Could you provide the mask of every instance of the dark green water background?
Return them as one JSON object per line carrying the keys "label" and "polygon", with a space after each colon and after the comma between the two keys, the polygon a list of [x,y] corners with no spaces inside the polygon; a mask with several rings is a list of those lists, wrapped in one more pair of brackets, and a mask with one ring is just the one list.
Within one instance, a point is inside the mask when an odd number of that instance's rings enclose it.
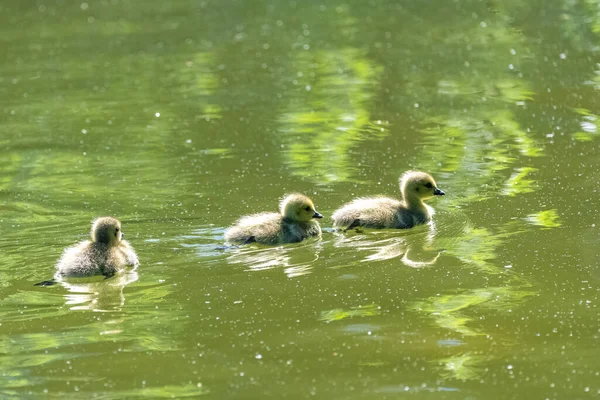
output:
{"label": "dark green water background", "polygon": [[[3,1],[0,9],[0,398],[51,399],[198,397],[221,399],[577,399],[598,398],[600,391],[599,138],[600,10],[597,0],[424,1],[148,0],[59,1]],[[397,194],[397,177],[408,168],[430,171],[447,195],[429,203],[436,209],[435,224],[406,231],[369,231],[345,234],[332,233],[330,215],[338,206],[358,195]],[[51,276],[63,248],[86,238],[92,218],[104,215],[117,216],[142,262],[139,271],[108,279],[77,280],[46,288],[32,285]],[[323,215],[324,238],[273,248],[255,246],[219,251],[225,228],[242,214],[276,209],[280,196],[295,190],[310,195]]]}

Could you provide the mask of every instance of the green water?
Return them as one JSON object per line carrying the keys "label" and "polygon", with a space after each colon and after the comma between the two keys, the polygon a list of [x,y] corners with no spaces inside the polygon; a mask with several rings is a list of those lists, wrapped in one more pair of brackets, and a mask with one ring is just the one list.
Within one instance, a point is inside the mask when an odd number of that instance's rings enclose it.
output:
{"label": "green water", "polygon": [[[110,0],[90,2],[1,1],[0,7],[0,398],[148,398],[399,399],[596,399],[600,392],[599,154],[600,12],[597,1],[329,1],[198,1]],[[397,177],[408,168],[430,172],[447,195],[429,202],[437,211],[434,224],[403,231],[332,232],[329,217],[336,208],[358,195],[397,195]],[[105,215],[117,216],[141,260],[140,270],[109,279],[74,280],[52,287],[34,287],[34,283],[50,278],[62,249],[87,237],[91,219]],[[323,238],[279,247],[249,246],[221,251],[224,230],[241,215],[276,209],[279,198],[292,190],[310,194],[322,214]]]}

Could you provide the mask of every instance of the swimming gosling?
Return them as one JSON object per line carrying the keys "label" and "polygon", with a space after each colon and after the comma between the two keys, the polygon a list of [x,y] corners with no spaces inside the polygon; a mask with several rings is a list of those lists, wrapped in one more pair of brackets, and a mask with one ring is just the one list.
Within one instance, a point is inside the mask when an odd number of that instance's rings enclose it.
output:
{"label": "swimming gosling", "polygon": [[390,228],[405,229],[429,222],[434,211],[422,201],[434,196],[445,195],[443,191],[438,188],[433,178],[428,173],[413,171],[408,171],[401,176],[399,180],[400,189],[402,196],[402,202],[392,198],[380,197],[358,198],[344,205],[333,213],[334,227],[346,230],[356,227],[377,228]]}
{"label": "swimming gosling", "polygon": [[242,217],[231,227],[225,232],[225,238],[228,242],[244,244],[254,242],[270,245],[299,242],[306,238],[322,235],[319,223],[314,220],[324,217],[317,212],[311,199],[301,194],[291,194],[283,199],[280,205],[280,213],[259,213]]}
{"label": "swimming gosling", "polygon": [[91,232],[91,241],[87,240],[66,249],[56,265],[57,271],[57,276],[78,277],[101,275],[109,277],[122,270],[125,266],[129,265],[137,267],[140,263],[132,246],[123,238],[124,234],[121,229],[120,221],[112,217],[100,217],[93,222]]}

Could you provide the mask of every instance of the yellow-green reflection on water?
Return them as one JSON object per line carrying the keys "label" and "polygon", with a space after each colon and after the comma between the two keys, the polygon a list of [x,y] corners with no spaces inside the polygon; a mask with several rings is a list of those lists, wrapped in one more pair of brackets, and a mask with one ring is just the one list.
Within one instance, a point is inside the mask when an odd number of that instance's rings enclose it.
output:
{"label": "yellow-green reflection on water", "polygon": [[467,353],[440,360],[439,362],[443,367],[442,375],[451,379],[457,379],[463,381],[474,379],[476,379],[481,375],[483,371],[481,366],[484,360],[482,356],[470,353]]}
{"label": "yellow-green reflection on water", "polygon": [[552,210],[540,211],[542,212],[532,214],[527,217],[527,221],[534,225],[539,225],[548,228],[558,227],[562,225],[559,220],[559,216],[557,210],[553,209]]}
{"label": "yellow-green reflection on water", "polygon": [[302,52],[290,62],[299,70],[293,84],[303,86],[306,93],[293,98],[288,107],[288,111],[284,112],[280,118],[282,134],[286,137],[284,150],[295,173],[306,178],[318,177],[319,182],[347,181],[355,169],[356,161],[352,158],[353,148],[366,139],[374,139],[388,135],[388,121],[372,120],[370,109],[373,93],[378,87],[378,77],[381,73],[381,68],[375,65],[356,49],[349,48],[333,51]]}
{"label": "yellow-green reflection on water", "polygon": [[[15,2],[0,5],[0,22],[3,26],[0,82],[0,398],[302,398],[389,399],[408,394],[422,398],[592,398],[598,395],[598,214],[598,21],[597,1],[483,3],[475,1],[421,3],[384,1],[285,2],[268,0],[214,2],[134,0],[69,4]],[[397,177],[409,168],[430,171],[447,195],[428,202],[436,211],[433,223],[405,231],[332,232],[330,214],[353,197],[376,195],[398,196]],[[65,280],[50,288],[32,285],[53,276],[55,263],[64,248],[87,237],[92,218],[115,214],[140,257],[141,268],[110,279]],[[222,248],[224,230],[241,215],[274,209],[283,193],[301,191],[314,198],[322,215],[323,237],[289,246]]]}
{"label": "yellow-green reflection on water", "polygon": [[336,309],[325,311],[321,313],[320,320],[326,322],[332,322],[342,320],[347,318],[360,317],[366,317],[378,315],[380,314],[379,307],[373,304],[369,304],[363,306],[355,307],[349,310]]}

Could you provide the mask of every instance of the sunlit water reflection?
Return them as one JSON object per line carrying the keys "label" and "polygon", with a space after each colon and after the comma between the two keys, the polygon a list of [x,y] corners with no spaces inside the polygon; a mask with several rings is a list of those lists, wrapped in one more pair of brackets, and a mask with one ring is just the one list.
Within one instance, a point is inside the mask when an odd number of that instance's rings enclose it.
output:
{"label": "sunlit water reflection", "polygon": [[[598,7],[595,1],[524,2],[374,2],[286,2],[265,0],[241,2],[134,2],[45,3],[7,2],[0,6],[3,47],[0,71],[0,227],[0,398],[296,398],[395,399],[402,395],[423,398],[595,398],[600,393],[598,231],[598,103]],[[411,168],[430,172],[448,195],[428,203],[437,210],[433,223],[405,231],[332,231],[330,213],[354,197],[382,194],[398,197],[397,176]],[[90,220],[103,214],[119,217],[142,262],[138,269],[109,279],[66,280],[48,288],[32,286],[54,274],[54,265],[64,248],[86,238]],[[239,216],[272,209],[283,194],[295,191],[311,195],[322,215],[323,237],[292,245],[226,247],[222,234]]]}

